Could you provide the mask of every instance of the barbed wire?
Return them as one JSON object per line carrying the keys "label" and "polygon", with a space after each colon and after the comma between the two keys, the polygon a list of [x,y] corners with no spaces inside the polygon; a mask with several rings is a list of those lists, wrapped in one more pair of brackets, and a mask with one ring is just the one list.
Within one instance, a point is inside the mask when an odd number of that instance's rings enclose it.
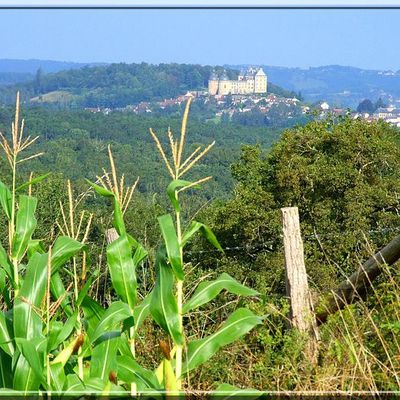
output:
{"label": "barbed wire", "polygon": [[[280,234],[278,239],[256,244],[251,245],[239,246],[225,247],[221,249],[225,252],[228,251],[228,252],[233,251],[245,250],[249,251],[254,250],[263,250],[271,252],[276,251],[276,247],[273,246],[284,237]],[[303,235],[303,240],[326,238],[333,238],[343,234],[344,233],[335,233],[319,234]],[[393,232],[400,232],[400,227],[393,228],[385,227],[385,228],[373,230],[369,230],[368,233],[370,235],[383,234]],[[220,250],[216,249],[210,249],[206,250],[190,250],[186,252],[186,254],[193,255],[197,254],[214,253],[220,253]]]}

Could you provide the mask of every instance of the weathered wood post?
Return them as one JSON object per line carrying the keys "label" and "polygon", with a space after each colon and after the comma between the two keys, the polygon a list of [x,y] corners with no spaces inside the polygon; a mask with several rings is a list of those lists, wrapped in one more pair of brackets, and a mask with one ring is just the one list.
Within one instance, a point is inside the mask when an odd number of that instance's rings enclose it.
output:
{"label": "weathered wood post", "polygon": [[304,259],[304,253],[303,242],[301,237],[299,215],[297,207],[281,208],[282,216],[285,262],[286,280],[286,292],[290,302],[290,322],[292,327],[297,329],[308,336],[308,341],[306,345],[306,356],[312,363],[316,363],[318,348],[317,349],[318,335],[317,327],[312,305]]}
{"label": "weathered wood post", "polygon": [[109,228],[111,229],[107,229],[105,234],[106,238],[107,244],[109,244],[118,239],[119,237],[118,233],[115,228]]}

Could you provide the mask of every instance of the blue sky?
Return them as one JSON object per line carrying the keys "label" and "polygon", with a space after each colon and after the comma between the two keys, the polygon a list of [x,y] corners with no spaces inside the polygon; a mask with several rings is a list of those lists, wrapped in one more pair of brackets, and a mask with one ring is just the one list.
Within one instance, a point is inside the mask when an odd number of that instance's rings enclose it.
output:
{"label": "blue sky", "polygon": [[84,62],[101,61],[106,62],[169,62],[211,64],[262,64],[279,66],[304,67],[333,64],[346,65],[372,69],[400,69],[400,53],[397,49],[397,40],[400,35],[400,10],[38,10],[0,10],[0,58],[28,59],[32,58]]}

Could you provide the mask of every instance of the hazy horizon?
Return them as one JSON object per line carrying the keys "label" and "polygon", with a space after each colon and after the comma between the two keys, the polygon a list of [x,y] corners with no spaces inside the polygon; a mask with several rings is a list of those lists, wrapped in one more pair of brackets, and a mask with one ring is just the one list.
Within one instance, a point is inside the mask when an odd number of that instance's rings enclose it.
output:
{"label": "hazy horizon", "polygon": [[[364,68],[361,66],[338,64],[312,65],[307,67],[300,67],[295,65],[287,66],[268,64],[242,63],[222,63],[218,64],[204,63],[176,62],[177,61],[163,62],[149,62],[145,60],[133,61],[134,62],[124,61],[113,61],[109,62],[101,61],[85,61],[65,60],[49,59],[27,58],[28,59],[20,58],[0,58],[0,61],[15,61],[48,62],[75,64],[95,64],[102,65],[118,64],[122,63],[129,64],[137,63],[135,64],[145,63],[155,65],[172,63],[173,64],[189,64],[205,66],[234,66],[232,67],[243,65],[256,66],[266,66],[276,68],[298,69],[305,70],[335,66],[340,67],[362,69],[362,70],[389,71],[395,72],[400,71],[400,66],[397,68],[388,69],[380,68]],[[9,73],[14,71],[5,71]]]}
{"label": "hazy horizon", "polygon": [[49,60],[84,63],[144,62],[155,64],[172,62],[203,65],[246,64],[304,68],[333,65],[350,66],[363,69],[386,70],[400,70],[400,55],[393,51],[393,42],[400,32],[400,10],[183,10],[37,10],[0,10],[0,31],[3,39],[0,44],[0,59],[28,59]]}

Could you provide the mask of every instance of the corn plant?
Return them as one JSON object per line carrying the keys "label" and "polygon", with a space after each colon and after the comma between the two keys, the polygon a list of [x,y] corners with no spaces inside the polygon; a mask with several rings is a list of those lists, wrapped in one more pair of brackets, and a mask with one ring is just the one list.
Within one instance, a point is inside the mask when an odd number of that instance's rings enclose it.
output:
{"label": "corn plant", "polygon": [[233,312],[217,332],[209,336],[187,343],[184,330],[183,319],[185,315],[211,301],[223,290],[242,296],[257,296],[257,292],[241,284],[225,273],[213,281],[200,283],[191,298],[184,302],[184,287],[185,279],[184,248],[197,232],[201,233],[218,250],[223,251],[214,234],[207,226],[200,222],[194,220],[187,226],[183,228],[179,195],[187,189],[198,189],[200,185],[212,178],[206,177],[193,182],[182,179],[207,153],[213,147],[214,142],[204,148],[198,147],[184,160],[187,123],[191,100],[189,99],[184,112],[179,140],[174,138],[173,133],[168,129],[168,135],[171,159],[168,158],[156,133],[149,129],[172,180],[167,189],[167,193],[172,205],[173,213],[160,216],[158,220],[164,243],[157,251],[156,264],[156,283],[151,297],[150,310],[152,317],[168,336],[173,344],[172,350],[164,349],[164,359],[157,371],[159,381],[163,386],[165,390],[174,392],[182,390],[183,384],[183,378],[196,368],[208,360],[222,347],[235,341],[248,332],[257,325],[262,323],[263,318],[256,315],[246,308],[240,308]]}
{"label": "corn plant", "polygon": [[[22,154],[38,139],[24,136],[24,120],[19,121],[19,94],[17,94],[15,118],[11,128],[11,139],[1,132],[0,143],[10,167],[12,184],[11,189],[0,181],[0,203],[8,225],[8,243],[0,245],[0,292],[4,301],[0,317],[0,387],[25,393],[40,390],[62,390],[66,381],[66,376],[63,370],[69,357],[62,348],[67,339],[71,338],[71,350],[79,348],[78,344],[82,341],[81,335],[75,331],[77,315],[67,300],[67,293],[61,278],[61,270],[73,257],[85,250],[84,241],[65,235],[59,236],[46,252],[40,239],[33,238],[37,222],[35,216],[37,200],[32,194],[32,186],[44,179],[47,175],[39,176],[35,178],[31,175],[29,181],[17,186],[18,165],[42,154],[35,154],[26,156]],[[63,322],[59,321],[60,315],[67,315]]]}
{"label": "corn plant", "polygon": [[[180,179],[208,152],[212,145],[203,150],[199,148],[182,162],[190,101],[186,106],[179,143],[168,131],[173,161],[171,165],[156,134],[151,131],[172,179],[167,189],[174,213],[160,216],[159,223],[164,243],[157,251],[155,264],[157,277],[153,290],[139,302],[136,268],[148,256],[144,247],[128,233],[124,221],[124,214],[130,203],[138,180],[131,186],[125,187],[124,175],[119,180],[110,146],[108,150],[111,172],[105,172],[91,185],[97,193],[110,199],[113,203],[115,238],[107,244],[107,262],[113,289],[118,299],[105,308],[89,296],[94,276],[87,273],[90,262],[87,241],[93,215],[75,211],[79,200],[74,199],[72,184],[67,181],[68,205],[60,204],[62,220],[56,222],[61,235],[46,249],[40,239],[35,238],[37,199],[32,195],[33,185],[45,179],[46,175],[35,177],[31,176],[27,182],[17,187],[18,165],[41,154],[21,156],[38,138],[24,137],[24,122],[19,123],[19,96],[17,93],[16,112],[11,131],[11,141],[2,133],[0,143],[10,166],[12,186],[8,187],[0,180],[0,203],[8,224],[8,243],[0,246],[0,293],[4,304],[0,313],[0,389],[25,393],[45,391],[50,394],[127,393],[134,395],[149,391],[177,393],[182,390],[184,377],[215,354],[221,347],[234,341],[262,322],[262,318],[243,308],[236,310],[215,334],[187,343],[183,323],[184,316],[215,298],[224,289],[241,296],[256,296],[257,292],[242,285],[224,273],[216,281],[200,283],[190,300],[184,301],[185,266],[183,256],[184,246],[200,231],[217,249],[222,250],[215,236],[207,226],[195,221],[185,228],[181,219],[179,194],[190,188],[196,188],[211,177],[192,182]],[[145,369],[136,360],[135,341],[144,320],[151,315],[166,336],[159,344],[164,356],[160,365],[153,370]]]}

